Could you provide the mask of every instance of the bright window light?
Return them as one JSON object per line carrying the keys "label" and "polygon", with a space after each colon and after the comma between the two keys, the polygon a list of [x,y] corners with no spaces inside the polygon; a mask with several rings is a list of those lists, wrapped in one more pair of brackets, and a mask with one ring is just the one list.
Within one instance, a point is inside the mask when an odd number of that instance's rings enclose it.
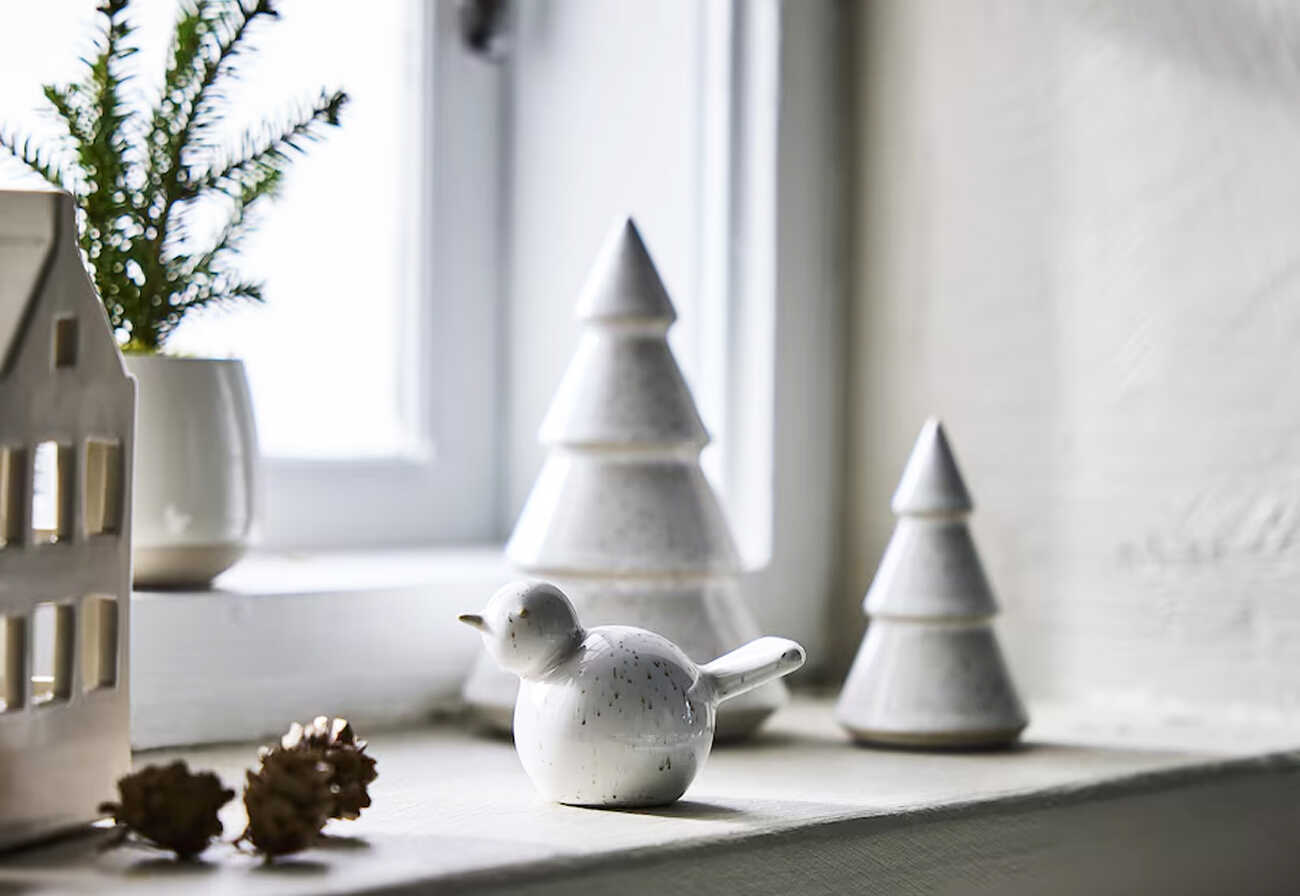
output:
{"label": "bright window light", "polygon": [[[346,0],[282,0],[280,21],[262,25],[250,41],[258,49],[238,62],[240,80],[229,90],[227,130],[232,138],[247,123],[278,114],[286,100],[312,99],[321,87],[343,88],[352,96],[341,126],[295,161],[279,198],[261,210],[261,225],[245,244],[240,272],[265,281],[266,304],[205,313],[182,324],[169,345],[171,353],[243,359],[248,367],[264,451],[271,456],[306,458],[389,457],[413,453],[422,447],[416,376],[418,328],[410,325],[421,286],[423,202],[423,5],[417,0],[392,0],[367,6],[363,16]],[[40,84],[81,77],[76,55],[88,52],[92,3],[66,1],[13,5],[0,32],[0,120],[42,137],[54,132],[53,123],[35,111],[43,107]],[[175,0],[136,0],[141,88],[152,89],[160,80]],[[33,183],[9,164],[0,166],[0,184]]]}
{"label": "bright window light", "polygon": [[45,441],[36,445],[34,455],[32,494],[32,525],[34,541],[39,544],[54,543],[65,540],[71,535],[67,498],[71,481],[72,452],[68,446],[61,445],[53,441]]}

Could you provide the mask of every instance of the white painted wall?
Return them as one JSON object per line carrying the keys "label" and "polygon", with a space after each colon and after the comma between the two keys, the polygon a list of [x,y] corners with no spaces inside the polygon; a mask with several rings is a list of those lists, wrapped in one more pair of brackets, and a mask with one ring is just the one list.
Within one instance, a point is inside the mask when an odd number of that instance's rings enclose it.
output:
{"label": "white painted wall", "polygon": [[1300,67],[1300,6],[1263,0],[1096,2],[889,0],[861,6],[856,27],[858,160],[850,484],[847,643],[862,628],[857,604],[893,525],[887,501],[924,415],[943,414],[977,501],[973,529],[1005,608],[1001,629],[1020,683],[1030,696],[1067,696],[1114,707],[1285,713],[1300,707]]}

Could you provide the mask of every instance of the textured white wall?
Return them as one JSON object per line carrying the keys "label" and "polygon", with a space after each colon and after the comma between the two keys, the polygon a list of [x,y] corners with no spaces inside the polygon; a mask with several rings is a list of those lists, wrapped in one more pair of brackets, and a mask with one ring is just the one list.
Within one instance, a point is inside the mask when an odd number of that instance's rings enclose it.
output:
{"label": "textured white wall", "polygon": [[[1001,630],[1020,683],[1031,696],[1068,696],[1119,709],[1154,707],[1171,714],[1214,706],[1255,714],[1295,712],[1300,699],[1300,5],[1238,0],[1160,0],[1096,2],[889,0],[859,6],[856,28],[857,154],[852,421],[846,608],[866,587],[893,525],[887,502],[921,420],[932,411],[945,417],[977,503],[974,532],[1004,605]],[[846,643],[862,628],[855,603],[846,613]]]}

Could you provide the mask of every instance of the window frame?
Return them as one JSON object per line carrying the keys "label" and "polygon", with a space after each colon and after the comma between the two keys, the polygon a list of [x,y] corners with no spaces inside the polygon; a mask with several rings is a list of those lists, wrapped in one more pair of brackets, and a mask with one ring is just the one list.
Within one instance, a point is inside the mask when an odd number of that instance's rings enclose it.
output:
{"label": "window frame", "polygon": [[843,38],[846,13],[838,4],[753,0],[722,0],[701,7],[710,63],[704,164],[713,187],[703,203],[705,249],[701,311],[706,369],[699,402],[718,413],[709,419],[720,454],[715,469],[723,503],[747,569],[743,594],[764,628],[795,638],[809,649],[811,675],[832,668],[836,635],[831,624],[838,595],[837,560],[840,551],[845,427],[844,423],[848,241],[843,109],[847,100]]}
{"label": "window frame", "polygon": [[[814,672],[829,665],[838,550],[843,423],[843,192],[839,187],[838,32],[842,14],[836,4],[722,0],[700,6],[709,49],[704,160],[713,189],[700,202],[705,244],[698,332],[706,367],[696,396],[718,441],[716,479],[749,568],[742,591],[763,629],[798,638],[808,648]],[[480,493],[497,492],[498,510],[478,548],[446,545],[392,551],[357,503],[347,524],[366,535],[359,552],[279,552],[240,564],[224,576],[217,591],[136,594],[132,607],[132,739],[137,748],[266,735],[288,718],[305,717],[325,702],[364,727],[408,723],[460,707],[460,684],[480,645],[455,621],[457,613],[474,609],[513,574],[501,554],[501,538],[514,520],[504,502],[503,445],[484,443],[512,406],[495,367],[483,382],[441,384],[428,408],[434,421],[475,428]],[[429,323],[479,283],[494,297],[470,321],[455,321],[432,341],[463,359],[479,350],[505,360],[495,341],[506,337],[497,254],[505,243],[499,174],[508,129],[492,117],[492,145],[469,169],[487,180],[453,180],[471,146],[454,140],[451,160],[438,165],[431,211],[461,206],[475,217],[450,233],[439,227],[430,266],[447,257],[447,291],[428,303]],[[479,512],[458,501],[417,500],[401,480],[431,469],[417,461],[350,461],[345,467],[397,490],[396,506],[414,531]],[[298,492],[310,520],[346,504],[348,482],[330,482],[339,467],[331,462],[283,464],[279,489]],[[492,91],[496,106],[467,109],[473,92],[439,96],[435,125],[506,114],[510,100]],[[450,0],[439,0],[438,48],[454,40],[443,61],[456,66],[488,65],[460,49]],[[294,684],[250,705],[246,696],[262,682],[290,673]],[[285,655],[281,630],[291,618],[301,649]],[[455,188],[458,202],[437,194]],[[754,364],[768,367],[756,383]],[[340,667],[342,653],[358,660]]]}
{"label": "window frame", "polygon": [[499,538],[497,491],[501,473],[499,343],[501,293],[500,266],[492,257],[500,244],[504,81],[499,67],[466,48],[459,33],[455,0],[423,5],[421,74],[425,91],[419,183],[420,269],[416,294],[406,307],[413,325],[405,335],[415,383],[413,414],[418,446],[403,455],[342,459],[262,458],[255,544],[262,550],[328,549],[445,543]]}

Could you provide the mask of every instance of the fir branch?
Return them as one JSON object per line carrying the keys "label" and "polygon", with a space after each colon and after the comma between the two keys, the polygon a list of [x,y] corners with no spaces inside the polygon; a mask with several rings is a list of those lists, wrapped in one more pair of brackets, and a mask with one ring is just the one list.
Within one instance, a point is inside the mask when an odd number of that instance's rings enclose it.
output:
{"label": "fir branch", "polygon": [[272,195],[277,191],[282,174],[278,171],[267,171],[262,179],[249,185],[239,197],[232,197],[231,208],[225,224],[208,249],[202,252],[177,256],[169,261],[169,278],[176,289],[183,291],[184,285],[192,281],[210,278],[221,272],[223,263],[229,256],[237,254],[250,227],[250,208],[257,199],[265,195]]}
{"label": "fir branch", "polygon": [[243,41],[259,18],[277,20],[280,15],[274,4],[279,0],[257,0],[249,7],[244,0],[226,0],[227,8],[210,23],[209,36],[205,42],[211,51],[205,58],[192,98],[192,117],[187,123],[187,130],[194,132],[202,131],[214,123],[217,117],[213,114],[216,100],[220,98],[212,89],[222,77],[231,74],[235,59],[246,47]]}
{"label": "fir branch", "polygon": [[211,6],[209,0],[196,0],[181,5],[171,44],[168,65],[164,75],[162,98],[159,108],[161,112],[181,113],[187,104],[193,104],[192,84],[201,79],[202,47],[211,29],[209,18]]}
{"label": "fir branch", "polygon": [[[322,91],[319,101],[293,110],[284,120],[249,130],[231,151],[223,153],[209,141],[226,96],[221,83],[235,74],[234,61],[247,49],[246,38],[256,21],[277,19],[276,0],[180,0],[161,91],[149,108],[134,110],[125,103],[126,63],[135,52],[128,0],[98,0],[99,20],[92,53],[83,58],[86,73],[76,84],[45,86],[45,98],[67,131],[53,146],[35,147],[30,139],[0,129],[0,149],[77,198],[81,247],[112,326],[127,350],[158,351],[188,312],[217,305],[262,300],[262,284],[240,278],[230,267],[253,223],[249,213],[265,198],[275,195],[294,154],[322,137],[325,127],[337,124],[347,95]],[[190,243],[189,223],[198,208],[217,201],[227,204],[226,224],[203,251],[178,251]]]}
{"label": "fir branch", "polygon": [[[106,17],[97,57],[91,61],[87,81],[81,89],[89,99],[89,106],[74,120],[68,119],[70,132],[79,145],[83,170],[92,184],[87,202],[102,202],[106,208],[119,207],[125,204],[118,196],[125,186],[127,142],[123,131],[130,115],[123,102],[122,88],[126,80],[119,67],[137,50],[125,43],[134,30],[124,17],[127,0],[107,0],[98,9]],[[56,87],[47,92],[47,97],[61,95]],[[61,93],[65,98],[77,88]]]}
{"label": "fir branch", "polygon": [[71,85],[61,88],[55,85],[44,85],[43,94],[63,123],[74,143],[88,143],[93,139],[88,111],[80,101],[78,85]]}
{"label": "fir branch", "polygon": [[193,176],[191,186],[183,198],[193,198],[206,190],[217,190],[231,196],[241,196],[245,205],[272,191],[262,188],[269,180],[273,185],[291,160],[290,152],[305,152],[304,142],[316,142],[323,138],[323,127],[338,125],[341,111],[348,101],[348,96],[343,91],[323,92],[314,103],[302,105],[277,125],[263,126],[261,133],[247,132],[241,137],[241,152],[218,168]]}
{"label": "fir branch", "polygon": [[184,165],[184,156],[196,132],[211,123],[215,86],[240,51],[250,28],[259,17],[279,18],[271,0],[260,0],[250,7],[245,6],[244,0],[230,0],[215,18],[208,18],[212,5],[201,0],[178,21],[171,62],[165,77],[165,91],[151,129],[150,144],[162,150],[151,164],[151,181],[159,192],[162,206],[169,207],[179,200],[191,173]]}
{"label": "fir branch", "polygon": [[152,149],[148,179],[152,191],[147,232],[152,251],[146,268],[146,288],[143,295],[146,314],[166,304],[162,301],[175,286],[166,269],[165,257],[169,243],[176,241],[172,231],[184,229],[177,215],[196,194],[189,189],[190,170],[182,163],[211,105],[214,85],[228,69],[250,28],[259,17],[278,18],[271,0],[259,0],[249,8],[243,0],[230,0],[215,17],[209,18],[210,4],[199,2],[192,10],[192,17],[182,13],[174,43],[172,66],[164,78],[175,85],[175,91],[165,94],[151,126],[149,142]]}
{"label": "fir branch", "polygon": [[209,18],[210,4],[204,0],[182,6],[173,34],[161,96],[152,116],[146,142],[148,149],[147,187],[159,200],[159,206],[165,205],[164,179],[176,169],[187,138],[197,88],[195,84],[201,81],[204,43],[211,29]]}
{"label": "fir branch", "polygon": [[234,304],[244,301],[264,302],[262,282],[244,280],[226,272],[216,272],[208,279],[198,280],[178,297],[177,308],[186,311],[212,306]]}
{"label": "fir branch", "polygon": [[48,152],[44,156],[39,148],[33,148],[30,135],[22,137],[0,130],[0,149],[4,149],[16,160],[20,162],[58,188],[71,190],[70,179],[64,169],[49,158]]}
{"label": "fir branch", "polygon": [[165,308],[160,309],[152,326],[140,332],[138,338],[134,332],[126,347],[128,351],[155,352],[163,345],[188,313],[201,309],[238,304],[250,301],[263,302],[263,283],[245,280],[225,270],[197,276],[185,284],[183,290],[168,297],[168,303]]}
{"label": "fir branch", "polygon": [[121,67],[137,50],[127,42],[134,31],[126,18],[127,0],[105,0],[97,9],[103,19],[96,43],[97,54],[86,61],[88,69],[84,82],[61,91],[57,87],[46,91],[47,98],[62,97],[69,102],[66,118],[76,151],[84,189],[78,197],[81,214],[81,244],[92,269],[93,280],[107,309],[121,308],[126,315],[138,307],[139,285],[127,275],[129,270],[138,270],[139,264],[132,265],[132,241],[136,230],[127,182],[129,147],[125,132],[129,117],[122,95],[126,77]]}

